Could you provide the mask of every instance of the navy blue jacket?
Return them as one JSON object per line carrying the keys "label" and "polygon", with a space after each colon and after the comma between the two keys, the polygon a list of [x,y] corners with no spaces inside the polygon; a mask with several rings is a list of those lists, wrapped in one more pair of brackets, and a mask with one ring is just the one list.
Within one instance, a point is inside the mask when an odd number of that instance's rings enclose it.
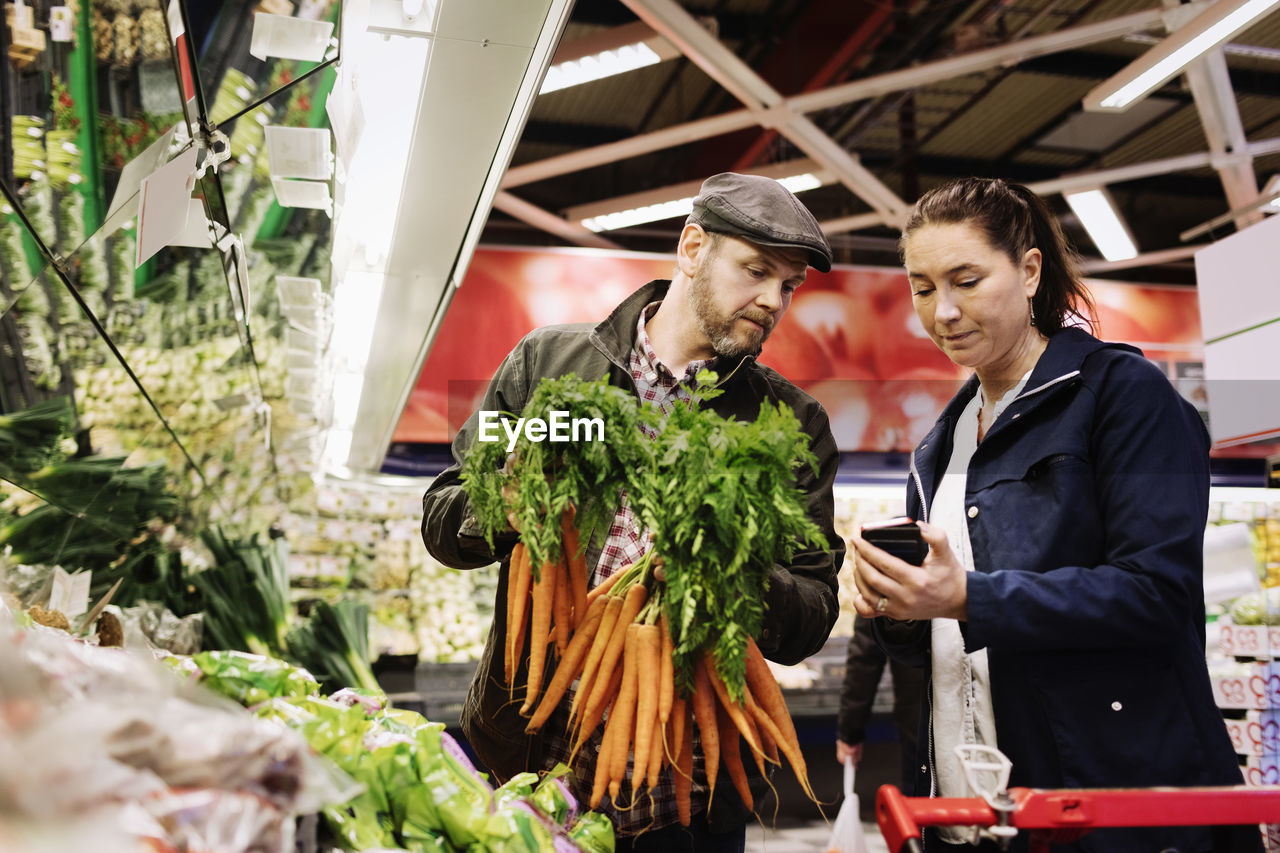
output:
{"label": "navy blue jacket", "polygon": [[[1208,435],[1196,411],[1178,395],[1161,371],[1130,346],[1104,343],[1076,328],[1054,333],[1022,392],[994,423],[970,460],[964,503],[976,569],[967,580],[967,622],[961,623],[968,652],[987,649],[998,746],[1012,761],[1010,785],[1040,788],[1184,786],[1242,784],[1241,772],[1211,692],[1206,666],[1202,577],[1202,543],[1208,507]],[[911,517],[928,520],[928,509],[950,456],[954,424],[979,387],[975,376],[957,394],[913,454],[907,505]],[[1186,853],[1212,848],[1202,829],[1094,831],[1071,849],[1094,851],[1155,851],[1173,846]],[[928,624],[877,621],[877,635],[891,655],[928,666]],[[920,741],[918,792],[931,790],[927,720]]]}

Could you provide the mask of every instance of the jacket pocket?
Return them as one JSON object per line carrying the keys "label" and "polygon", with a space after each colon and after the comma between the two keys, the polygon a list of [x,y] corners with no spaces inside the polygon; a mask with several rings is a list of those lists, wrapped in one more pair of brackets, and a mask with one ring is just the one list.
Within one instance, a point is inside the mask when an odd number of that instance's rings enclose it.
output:
{"label": "jacket pocket", "polygon": [[1117,672],[1117,662],[1094,661],[1100,669],[1070,677],[1068,672],[1047,673],[1038,688],[1055,744],[1064,787],[1143,787],[1198,784],[1205,762],[1203,747],[1174,667],[1157,663],[1144,667],[1125,665]]}

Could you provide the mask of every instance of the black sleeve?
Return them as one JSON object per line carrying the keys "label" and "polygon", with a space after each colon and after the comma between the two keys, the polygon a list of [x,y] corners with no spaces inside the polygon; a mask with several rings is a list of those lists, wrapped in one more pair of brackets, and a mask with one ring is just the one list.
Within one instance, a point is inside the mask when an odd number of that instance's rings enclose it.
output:
{"label": "black sleeve", "polygon": [[[462,463],[478,432],[478,412],[471,414],[452,443],[453,463],[432,481],[423,498],[422,536],[427,549],[435,559],[448,566],[462,569],[486,566],[508,554],[518,538],[514,532],[495,538],[495,547],[491,549],[485,539],[460,481]],[[505,359],[490,382],[480,410],[521,413],[528,395],[526,368],[527,337]]]}
{"label": "black sleeve", "polygon": [[872,620],[859,617],[855,622],[855,629],[848,646],[845,675],[840,698],[837,726],[837,737],[845,743],[853,745],[863,742],[866,736],[866,725],[871,713],[875,696],[887,659],[885,654],[876,641],[872,629]]}

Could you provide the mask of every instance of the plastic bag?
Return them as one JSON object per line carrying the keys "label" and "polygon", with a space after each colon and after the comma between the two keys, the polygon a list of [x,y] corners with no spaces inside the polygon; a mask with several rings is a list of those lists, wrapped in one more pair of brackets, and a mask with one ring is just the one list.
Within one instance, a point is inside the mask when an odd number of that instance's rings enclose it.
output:
{"label": "plastic bag", "polygon": [[844,765],[844,799],[834,824],[825,849],[827,853],[868,853],[860,817],[859,799],[854,790],[855,769],[852,757],[846,757]]}

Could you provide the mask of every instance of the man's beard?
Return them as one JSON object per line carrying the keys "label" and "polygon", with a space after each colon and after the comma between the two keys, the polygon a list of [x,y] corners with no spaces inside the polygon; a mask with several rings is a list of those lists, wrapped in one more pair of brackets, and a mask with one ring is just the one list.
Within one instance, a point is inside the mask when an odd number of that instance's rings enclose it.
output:
{"label": "man's beard", "polygon": [[[696,270],[690,285],[690,299],[698,326],[710,342],[715,353],[721,358],[734,359],[749,355],[758,356],[773,327],[773,318],[765,312],[746,308],[726,317],[719,313],[714,303],[709,271],[711,257],[708,257]],[[758,324],[763,330],[759,332],[748,332],[744,340],[741,331],[734,334],[738,318],[745,318]]]}

